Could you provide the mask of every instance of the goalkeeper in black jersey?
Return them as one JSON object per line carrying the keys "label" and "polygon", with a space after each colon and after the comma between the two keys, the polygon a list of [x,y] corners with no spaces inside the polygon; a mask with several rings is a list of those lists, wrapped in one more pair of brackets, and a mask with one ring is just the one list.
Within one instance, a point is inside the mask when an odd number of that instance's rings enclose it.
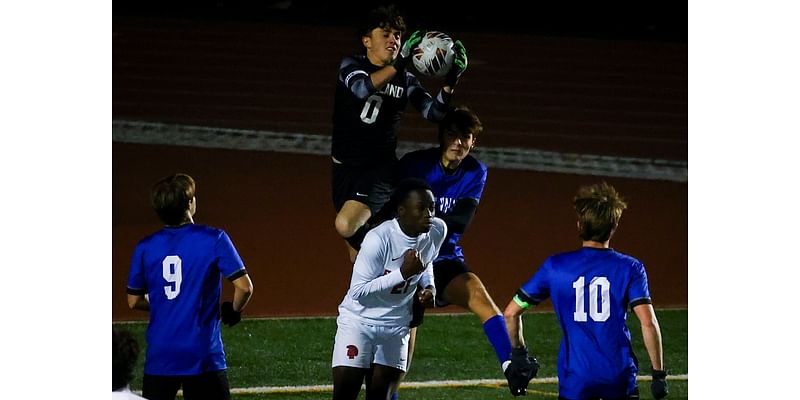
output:
{"label": "goalkeeper in black jersey", "polygon": [[366,53],[344,58],[340,64],[334,102],[332,142],[332,196],[336,212],[335,226],[338,233],[347,241],[352,262],[368,229],[368,220],[379,211],[389,198],[393,187],[392,179],[396,162],[397,128],[408,103],[421,112],[425,119],[435,122],[441,121],[447,111],[450,96],[461,75],[467,68],[466,52],[460,41],[456,41],[454,48],[456,54],[454,64],[445,78],[444,85],[435,98],[423,88],[417,78],[410,72],[412,51],[422,40],[424,32],[416,31],[403,44],[401,39],[406,28],[404,20],[394,6],[381,6],[371,11],[359,34]]}

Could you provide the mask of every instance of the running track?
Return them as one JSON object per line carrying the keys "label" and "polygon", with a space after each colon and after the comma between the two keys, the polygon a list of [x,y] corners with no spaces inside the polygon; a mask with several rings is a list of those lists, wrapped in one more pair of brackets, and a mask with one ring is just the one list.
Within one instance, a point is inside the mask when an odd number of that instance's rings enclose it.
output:
{"label": "running track", "polygon": [[[479,146],[542,150],[570,154],[589,154],[686,164],[687,156],[687,44],[559,38],[451,32],[468,46],[471,64],[458,90],[456,101],[476,109],[487,128]],[[113,147],[113,320],[144,318],[126,309],[125,288],[129,259],[135,242],[158,228],[158,222],[148,207],[148,189],[155,180],[174,171],[188,172],[198,180],[198,221],[227,229],[255,280],[256,292],[247,314],[261,316],[334,315],[349,281],[350,271],[344,246],[333,229],[334,214],[329,197],[329,159],[322,155],[136,143],[115,136]],[[113,39],[113,120],[138,121],[328,136],[333,88],[338,61],[353,50],[351,30],[334,27],[115,17]],[[478,215],[463,242],[469,263],[481,277],[501,308],[547,255],[577,246],[570,202],[577,186],[604,179],[615,185],[627,198],[630,206],[611,245],[646,262],[656,307],[688,306],[688,214],[686,181],[636,179],[492,168]],[[401,126],[400,140],[433,143],[435,129],[411,111]],[[313,34],[316,46],[296,46],[295,37]]]}

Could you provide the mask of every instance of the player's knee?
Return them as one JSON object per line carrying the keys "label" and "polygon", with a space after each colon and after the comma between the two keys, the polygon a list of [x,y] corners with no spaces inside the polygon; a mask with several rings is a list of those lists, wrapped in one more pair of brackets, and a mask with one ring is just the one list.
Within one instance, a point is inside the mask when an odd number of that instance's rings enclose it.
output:
{"label": "player's knee", "polygon": [[488,294],[485,287],[482,282],[478,276],[471,272],[468,272],[464,274],[466,280],[465,283],[468,293],[469,297],[471,301],[487,302],[491,302],[491,299]]}
{"label": "player's knee", "polygon": [[470,308],[477,314],[482,315],[494,315],[501,314],[499,309],[489,294],[479,277],[473,273],[469,272],[466,275],[467,280],[466,283],[468,290]]}
{"label": "player's knee", "polygon": [[340,215],[335,218],[335,228],[337,232],[341,237],[346,238],[351,237],[356,232],[359,227],[356,221],[347,218]]}

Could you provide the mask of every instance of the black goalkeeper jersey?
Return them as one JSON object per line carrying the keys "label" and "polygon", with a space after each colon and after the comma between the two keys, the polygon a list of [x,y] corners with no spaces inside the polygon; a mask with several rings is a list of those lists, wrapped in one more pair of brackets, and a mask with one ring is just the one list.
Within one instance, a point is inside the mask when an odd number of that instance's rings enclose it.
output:
{"label": "black goalkeeper jersey", "polygon": [[370,166],[396,162],[397,135],[396,130],[409,101],[426,119],[436,122],[442,119],[446,111],[446,105],[442,99],[442,94],[436,100],[423,88],[416,77],[409,72],[399,73],[381,89],[374,88],[369,75],[382,67],[371,64],[365,55],[345,57],[340,64],[334,102],[332,142],[332,156],[344,164],[354,166]]}

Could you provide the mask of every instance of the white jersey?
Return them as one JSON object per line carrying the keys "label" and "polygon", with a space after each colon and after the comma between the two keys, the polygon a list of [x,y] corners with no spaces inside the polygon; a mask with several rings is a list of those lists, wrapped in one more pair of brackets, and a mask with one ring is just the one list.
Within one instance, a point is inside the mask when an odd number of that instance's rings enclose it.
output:
{"label": "white jersey", "polygon": [[112,391],[112,400],[148,400],[130,391],[129,387],[124,388],[117,391]]}
{"label": "white jersey", "polygon": [[[433,269],[432,263],[437,256],[446,236],[447,230],[444,220],[433,217],[430,231],[415,237],[409,237],[401,230],[397,219],[386,221],[367,233],[355,261],[350,287],[339,307],[339,314],[371,324],[386,326],[407,326],[412,319],[411,305],[417,286],[425,287],[434,285]],[[416,249],[425,270],[404,280],[400,271],[403,261],[403,255],[409,249]]]}

